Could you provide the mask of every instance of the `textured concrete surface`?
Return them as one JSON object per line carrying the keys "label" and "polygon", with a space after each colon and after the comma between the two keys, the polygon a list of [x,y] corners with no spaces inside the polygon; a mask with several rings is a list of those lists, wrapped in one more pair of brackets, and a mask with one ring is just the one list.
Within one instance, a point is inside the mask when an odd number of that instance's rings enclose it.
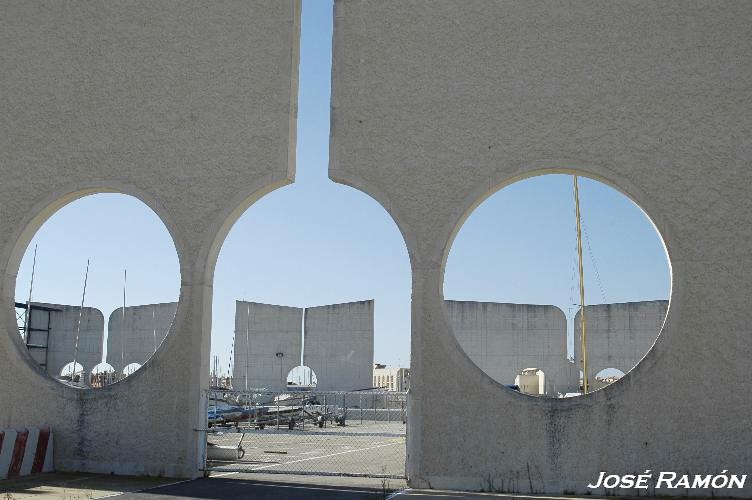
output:
{"label": "textured concrete surface", "polygon": [[303,364],[311,368],[316,375],[318,383],[316,387],[317,391],[343,391],[358,390],[372,387],[372,381],[374,338],[374,300],[362,301],[306,308],[305,315]]}
{"label": "textured concrete surface", "polygon": [[577,391],[578,379],[574,364],[567,361],[567,321],[563,311],[554,306],[445,300],[446,308],[454,334],[463,350],[476,365],[495,381],[505,385],[514,384],[516,376],[526,368],[539,368],[545,373],[545,392],[549,395]]}
{"label": "textured concrete surface", "polygon": [[[752,164],[752,66],[746,63],[752,54],[752,2],[688,0],[606,2],[585,0],[531,2],[520,0],[458,2],[449,0],[380,1],[340,0],[335,3],[334,54],[330,178],[361,189],[378,200],[394,217],[408,245],[412,270],[412,371],[408,435],[408,473],[412,487],[478,489],[489,478],[506,490],[583,493],[600,470],[623,475],[647,469],[695,474],[744,473],[752,468],[752,434],[748,430],[750,374],[749,299],[752,294]],[[443,266],[454,236],[472,209],[497,190],[518,179],[548,172],[576,173],[604,181],[629,196],[646,211],[665,240],[672,269],[672,298],[663,331],[643,361],[620,381],[584,397],[559,400],[528,397],[506,389],[484,373],[464,354],[454,336],[442,295]],[[471,409],[474,421],[499,423],[475,427],[477,432],[456,432],[465,416],[446,412],[448,401]],[[715,495],[752,496],[750,483],[743,489],[715,491]],[[664,490],[655,494],[706,494],[699,490]],[[717,384],[720,369],[727,383]]]}
{"label": "textured concrete surface", "polygon": [[[624,303],[585,306],[587,348],[588,354],[588,375],[590,381],[594,380],[596,374],[605,368],[615,368],[625,373],[629,372],[646,354],[654,344],[661,330],[668,308],[668,301],[644,301]],[[574,320],[575,344],[575,359],[578,367],[582,368],[581,349],[581,314],[578,310]]]}
{"label": "textured concrete surface", "polygon": [[233,384],[234,389],[241,390],[256,388],[264,388],[270,391],[285,391],[287,387],[287,374],[300,363],[301,358],[303,309],[293,307],[272,305],[236,300]]}
{"label": "textured concrete surface", "polygon": [[[65,365],[72,363],[75,355],[76,362],[82,366],[85,372],[89,373],[94,366],[101,362],[103,349],[104,320],[103,315],[98,309],[85,307],[65,305],[44,303],[32,303],[36,305],[56,309],[60,311],[50,311],[34,310],[31,315],[29,338],[29,344],[48,345],[47,349],[29,349],[30,356],[41,365],[46,363],[46,371],[51,377],[58,377]],[[37,329],[46,329],[49,325],[50,333],[34,330]],[[76,356],[76,336],[78,331],[78,351]]]}
{"label": "textured concrete surface", "polygon": [[[749,300],[752,290],[752,167],[752,71],[751,2],[740,0],[525,1],[343,0],[336,2],[330,178],[368,192],[389,211],[405,236],[412,267],[412,384],[408,428],[408,469],[411,485],[476,489],[489,480],[507,490],[581,493],[601,470],[624,474],[647,469],[705,474],[745,472],[751,468]],[[196,476],[203,451],[201,391],[208,386],[213,268],[223,239],[242,212],[265,193],[293,180],[300,2],[275,0],[202,4],[129,0],[115,3],[3,2],[0,38],[0,267],[5,335],[0,336],[0,428],[50,423],[56,432],[57,469]],[[582,398],[546,401],[503,389],[465,356],[453,335],[442,296],[443,266],[454,235],[472,209],[501,187],[523,177],[549,172],[574,172],[607,182],[632,198],[647,212],[664,238],[672,267],[672,295],[664,330],[644,360],[620,381]],[[49,378],[27,354],[16,331],[13,304],[17,266],[33,234],[54,211],[77,198],[98,191],[117,191],[137,196],[163,219],[175,242],[181,266],[181,294],[175,321],[162,349],[133,376],[98,392],[67,388]],[[445,412],[448,400],[470,408],[476,421],[504,423],[458,433],[464,414]],[[752,496],[751,485],[715,495]],[[684,489],[656,492],[684,496]],[[719,366],[727,383],[717,384]],[[655,412],[656,403],[673,411]]]}
{"label": "textured concrete surface", "polygon": [[126,307],[123,315],[123,308],[119,308],[111,313],[108,321],[107,354],[107,361],[117,372],[121,372],[126,366],[132,363],[137,363],[143,366],[146,362],[157,350],[169,331],[174,319],[178,303],[161,303]]}
{"label": "textured concrete surface", "polygon": [[[201,392],[208,388],[213,270],[219,250],[232,224],[256,199],[294,179],[300,1],[296,0],[227,0],[213,3],[132,0],[95,4],[81,0],[32,2],[2,1],[0,21],[0,260],[1,294],[0,323],[6,331],[0,338],[0,427],[38,426],[47,423],[55,430],[56,470],[191,477],[199,475],[203,455],[206,412]],[[16,331],[13,303],[18,264],[35,232],[57,209],[86,194],[115,191],[135,196],[155,211],[170,231],[178,253],[181,273],[180,301],[172,328],[158,352],[135,375],[98,391],[65,387],[47,376],[28,355]]]}

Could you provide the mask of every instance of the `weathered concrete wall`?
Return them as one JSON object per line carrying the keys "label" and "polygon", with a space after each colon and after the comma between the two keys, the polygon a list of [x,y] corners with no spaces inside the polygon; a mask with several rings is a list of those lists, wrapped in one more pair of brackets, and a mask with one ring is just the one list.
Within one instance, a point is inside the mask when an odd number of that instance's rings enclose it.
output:
{"label": "weathered concrete wall", "polygon": [[[668,300],[593,305],[585,307],[588,360],[588,376],[590,381],[594,380],[596,374],[606,368],[615,368],[627,373],[644,357],[654,344],[661,330],[668,308]],[[578,367],[582,368],[581,349],[581,314],[578,310],[574,320],[575,344],[575,360]]]}
{"label": "weathered concrete wall", "polygon": [[[264,388],[274,392],[286,390],[287,375],[294,367],[299,365],[301,358],[303,309],[299,308],[242,301],[236,301],[233,382],[233,389],[242,390],[253,388]],[[283,353],[280,358],[276,353]]]}
{"label": "weathered concrete wall", "polygon": [[[749,298],[752,294],[752,101],[752,36],[752,1],[687,0],[605,2],[597,0],[528,1],[524,0],[424,0],[404,1],[337,0],[335,7],[330,178],[370,193],[391,213],[405,237],[412,264],[412,372],[408,430],[408,470],[411,486],[583,493],[602,470],[621,475],[647,470],[713,475],[731,467],[738,473],[752,469],[752,435],[747,427],[752,408],[750,385]],[[665,239],[672,269],[672,302],[662,334],[642,362],[618,382],[586,396],[561,400],[528,397],[505,389],[481,371],[460,349],[442,301],[443,266],[455,233],[473,208],[496,190],[516,180],[545,172],[575,172],[605,181],[634,199],[649,215]],[[504,423],[467,429],[465,412],[446,412],[448,401],[472,410],[474,421]],[[752,496],[750,482],[743,489],[716,490],[715,495]],[[711,495],[703,490],[665,489],[656,493]],[[715,384],[720,366],[729,384]],[[671,412],[655,412],[657,402]]]}
{"label": "weathered concrete wall", "polygon": [[313,370],[317,378],[317,390],[347,391],[372,387],[374,336],[374,300],[362,301],[306,308],[305,315],[303,364]]}
{"label": "weathered concrete wall", "polygon": [[[104,2],[40,0],[33,2],[2,1],[0,23],[0,276],[2,280],[0,322],[7,333],[0,336],[0,427],[32,427],[50,423],[55,433],[55,469],[178,476],[199,476],[206,436],[195,430],[205,428],[206,410],[201,391],[209,387],[213,267],[225,236],[242,212],[267,192],[292,181],[294,175],[300,2],[296,0],[227,0],[205,3],[178,0]],[[35,232],[56,210],[83,195],[110,190],[135,196],[152,208],[165,223],[176,245],[181,271],[180,301],[171,331],[156,354],[133,376],[98,391],[68,388],[50,378],[31,360],[16,330],[13,308],[16,274],[22,256]]]}
{"label": "weathered concrete wall", "polygon": [[549,396],[574,391],[579,386],[571,364],[567,359],[567,318],[560,309],[554,306],[445,300],[445,304],[453,332],[463,350],[476,365],[494,380],[505,385],[514,384],[516,376],[526,368],[538,368],[545,372],[545,391]]}
{"label": "weathered concrete wall", "polygon": [[174,319],[178,304],[173,302],[133,306],[127,306],[123,316],[123,308],[118,308],[111,313],[108,321],[107,352],[107,363],[113,366],[116,372],[121,372],[128,365],[132,363],[144,365],[149,358],[154,355],[169,331]]}
{"label": "weathered concrete wall", "polygon": [[[60,311],[49,311],[34,310],[31,316],[29,338],[29,344],[48,345],[47,349],[29,349],[30,356],[39,363],[46,364],[46,372],[53,377],[58,377],[64,367],[75,359],[83,368],[87,375],[94,366],[101,362],[103,353],[104,318],[102,312],[97,309],[93,308],[66,305],[42,303],[33,303],[33,305],[56,309]],[[78,354],[75,353],[75,341],[79,323],[80,314],[80,331],[78,337]],[[34,329],[48,329],[48,318],[50,331],[49,336],[45,333]]]}

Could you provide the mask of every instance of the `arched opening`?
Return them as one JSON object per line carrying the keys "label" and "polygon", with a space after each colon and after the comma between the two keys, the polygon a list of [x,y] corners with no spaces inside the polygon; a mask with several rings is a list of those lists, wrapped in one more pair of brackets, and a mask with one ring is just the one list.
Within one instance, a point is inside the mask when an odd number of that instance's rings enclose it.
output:
{"label": "arched opening", "polygon": [[115,369],[110,364],[102,362],[95,366],[92,370],[89,377],[89,385],[93,388],[101,388],[111,384],[117,381],[117,375]]}
{"label": "arched opening", "polygon": [[[109,364],[116,380],[123,377],[125,365],[131,362],[143,365],[155,352],[171,326],[177,306],[180,284],[180,270],[175,245],[163,222],[146,204],[132,196],[108,192],[83,196],[62,207],[43,223],[27,247],[20,264],[16,282],[15,306],[19,334],[31,358],[55,378],[59,374],[50,372],[62,362],[74,359],[83,366],[84,371],[94,376],[94,367],[103,363]],[[96,373],[96,381],[89,376],[80,386],[101,388],[114,382],[108,371]]]}
{"label": "arched opening", "polygon": [[312,390],[316,388],[317,384],[317,378],[315,372],[310,367],[301,365],[291,369],[286,378],[288,390]]}
{"label": "arched opening", "polygon": [[625,374],[623,371],[616,368],[604,368],[596,373],[593,379],[593,390],[597,390],[602,388],[615,382],[624,376]]}
{"label": "arched opening", "polygon": [[59,380],[69,382],[78,385],[83,384],[85,379],[85,372],[84,367],[80,363],[71,361],[71,362],[65,364],[59,373]]}
{"label": "arched opening", "polygon": [[[543,397],[563,397],[596,391],[594,368],[618,360],[617,368],[627,373],[647,354],[660,332],[667,313],[671,284],[670,266],[663,240],[643,210],[624,194],[597,180],[570,174],[555,173],[530,177],[507,185],[478,205],[460,227],[446,259],[444,289],[446,308],[454,334],[464,352],[483,372],[504,386],[524,369],[534,367],[545,372]],[[586,364],[586,377],[577,376]]]}
{"label": "arched opening", "polygon": [[[274,471],[337,474],[404,474],[405,428],[398,410],[400,393],[390,397],[373,387],[374,362],[407,369],[410,361],[410,316],[411,272],[407,249],[398,227],[380,204],[364,193],[328,180],[326,145],[329,139],[329,76],[320,70],[330,64],[320,56],[331,54],[332,20],[331,4],[303,9],[300,76],[300,93],[317,92],[299,101],[295,183],[272,191],[253,203],[242,215],[237,210],[220,225],[219,239],[232,222],[224,240],[215,242],[209,255],[218,254],[214,270],[211,354],[212,380],[231,379],[232,390],[213,390],[211,398],[219,406],[236,401],[263,401],[277,431],[295,432],[312,424],[319,428],[338,425],[337,438],[320,446],[309,446],[306,453],[328,455],[347,447],[361,450],[352,431],[361,424],[390,434],[390,457],[376,455],[388,453],[386,447],[373,448],[370,458],[327,465],[320,461],[281,457]],[[224,441],[212,435],[208,441],[210,450]],[[295,374],[297,365],[311,368],[312,374]],[[308,387],[306,394],[292,394],[291,388]],[[305,52],[316,45],[321,52],[306,56]],[[245,460],[264,460],[269,457],[246,455]],[[260,191],[237,205],[244,208]],[[278,409],[281,397],[292,404]]]}
{"label": "arched opening", "polygon": [[122,371],[122,376],[127,377],[131,375],[141,368],[142,365],[138,363],[130,363],[124,367]]}

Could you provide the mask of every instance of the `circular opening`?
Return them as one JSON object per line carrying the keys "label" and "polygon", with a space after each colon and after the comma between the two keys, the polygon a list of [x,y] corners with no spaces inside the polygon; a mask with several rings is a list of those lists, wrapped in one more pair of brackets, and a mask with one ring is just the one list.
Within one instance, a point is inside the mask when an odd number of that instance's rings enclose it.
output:
{"label": "circular opening", "polygon": [[[126,365],[141,366],[154,354],[171,327],[179,297],[180,277],[177,253],[169,232],[156,214],[137,198],[123,194],[101,193],[80,198],[59,209],[39,229],[28,246],[20,264],[16,282],[15,304],[18,332],[30,356],[52,377],[78,387],[101,388],[134,373],[133,367],[126,369]],[[74,384],[60,369],[74,360],[83,372]]]}
{"label": "circular opening", "polygon": [[311,390],[316,388],[317,384],[317,378],[315,373],[309,366],[300,365],[292,369],[287,375],[287,386],[288,390],[298,389],[301,390]]}
{"label": "circular opening", "polygon": [[[608,366],[628,374],[650,350],[660,332],[667,313],[671,279],[668,258],[661,237],[643,211],[622,193],[596,180],[578,176],[576,191],[574,175],[548,174],[517,181],[493,194],[473,211],[458,232],[446,261],[444,287],[445,305],[455,337],[466,355],[486,374],[501,384],[526,394],[545,397],[568,397],[599,389],[617,380],[611,376],[596,382],[597,373]],[[586,364],[587,378],[579,375]]]}
{"label": "circular opening", "polygon": [[[306,366],[315,372],[317,391],[357,391],[371,389],[375,360],[393,367],[407,367],[410,357],[410,275],[409,258],[401,234],[392,220],[379,204],[361,192],[329,182],[303,181],[272,192],[249,208],[238,220],[228,234],[219,254],[215,271],[211,355],[212,377],[217,386],[239,391],[284,392],[288,390],[288,374],[298,366]],[[301,381],[294,377],[289,382],[308,386],[310,379],[301,375]]]}

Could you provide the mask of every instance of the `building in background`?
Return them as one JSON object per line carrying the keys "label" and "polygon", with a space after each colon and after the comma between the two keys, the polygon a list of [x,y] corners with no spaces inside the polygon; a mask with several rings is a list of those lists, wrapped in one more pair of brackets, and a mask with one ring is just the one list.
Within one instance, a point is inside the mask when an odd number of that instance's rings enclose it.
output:
{"label": "building in background", "polygon": [[382,364],[374,364],[373,371],[373,386],[390,391],[405,392],[409,389],[410,369],[401,367],[389,368]]}
{"label": "building in background", "polygon": [[542,370],[535,368],[524,368],[515,379],[515,385],[518,385],[520,393],[536,396],[542,396],[546,394],[545,389],[545,374]]}

